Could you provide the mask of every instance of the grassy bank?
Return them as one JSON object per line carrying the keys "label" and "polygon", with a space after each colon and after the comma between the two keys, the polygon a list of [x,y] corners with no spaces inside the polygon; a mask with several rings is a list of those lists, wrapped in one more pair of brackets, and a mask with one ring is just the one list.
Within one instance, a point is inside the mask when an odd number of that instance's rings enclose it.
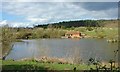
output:
{"label": "grassy bank", "polygon": [[[6,60],[2,60],[4,61],[0,60],[1,63],[2,61],[2,68],[3,72],[5,70],[13,71],[11,70],[15,71],[13,70],[17,71],[26,70],[41,70],[45,71],[54,70],[59,70],[57,71],[62,70],[72,70],[70,71],[79,70],[92,70],[96,71],[97,70],[95,65],[80,64],[60,64],[55,62],[55,63],[42,62],[32,61],[33,60],[29,61],[20,61]],[[119,69],[114,69],[111,71],[115,72],[119,72]],[[98,69],[100,70],[111,70],[103,67],[103,69]],[[110,71],[106,71],[108,72]]]}
{"label": "grassy bank", "polygon": [[95,65],[90,65],[90,66],[83,64],[63,64],[53,63],[49,63],[45,62],[47,63],[32,61],[17,61],[9,60],[5,60],[3,61],[2,62],[2,69],[5,70],[74,70],[75,66],[76,68],[76,70],[89,70],[91,68],[95,69]]}

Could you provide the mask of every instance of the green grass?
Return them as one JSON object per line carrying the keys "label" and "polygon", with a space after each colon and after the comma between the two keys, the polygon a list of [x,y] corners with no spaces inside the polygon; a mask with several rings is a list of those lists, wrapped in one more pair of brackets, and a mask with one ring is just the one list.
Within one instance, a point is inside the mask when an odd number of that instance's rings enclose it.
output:
{"label": "green grass", "polygon": [[108,39],[117,39],[118,33],[118,28],[108,28],[102,27],[104,28],[97,28],[96,30],[94,27],[92,31],[88,31],[82,32],[91,37],[98,37],[103,38],[101,37]]}
{"label": "green grass", "polygon": [[76,70],[89,70],[91,68],[95,69],[95,66],[94,65],[88,66],[84,64],[65,64],[51,63],[44,63],[40,62],[28,61],[15,61],[9,60],[5,60],[3,61],[2,62],[2,66],[3,70],[73,70],[75,66],[76,68]]}

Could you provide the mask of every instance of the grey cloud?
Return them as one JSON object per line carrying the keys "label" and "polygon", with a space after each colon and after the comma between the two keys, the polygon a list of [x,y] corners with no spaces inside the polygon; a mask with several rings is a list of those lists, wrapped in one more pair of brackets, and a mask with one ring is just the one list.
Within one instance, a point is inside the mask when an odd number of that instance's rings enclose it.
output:
{"label": "grey cloud", "polygon": [[87,10],[94,11],[107,10],[113,8],[117,8],[118,6],[118,2],[79,2],[75,3],[72,3],[76,5],[81,6]]}

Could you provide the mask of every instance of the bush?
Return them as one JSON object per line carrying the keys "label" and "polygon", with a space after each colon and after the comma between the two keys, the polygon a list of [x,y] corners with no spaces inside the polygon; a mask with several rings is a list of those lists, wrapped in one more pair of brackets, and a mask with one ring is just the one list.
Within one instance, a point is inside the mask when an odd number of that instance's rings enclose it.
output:
{"label": "bush", "polygon": [[91,31],[94,29],[91,27],[87,27],[86,30]]}

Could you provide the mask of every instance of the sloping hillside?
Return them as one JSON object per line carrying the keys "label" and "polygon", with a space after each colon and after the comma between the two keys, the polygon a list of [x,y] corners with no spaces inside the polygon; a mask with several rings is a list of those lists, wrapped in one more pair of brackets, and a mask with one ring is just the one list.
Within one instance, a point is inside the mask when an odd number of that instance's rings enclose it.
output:
{"label": "sloping hillside", "polygon": [[107,20],[109,21],[104,21],[103,23],[105,27],[118,27],[118,20],[111,20],[113,21]]}

